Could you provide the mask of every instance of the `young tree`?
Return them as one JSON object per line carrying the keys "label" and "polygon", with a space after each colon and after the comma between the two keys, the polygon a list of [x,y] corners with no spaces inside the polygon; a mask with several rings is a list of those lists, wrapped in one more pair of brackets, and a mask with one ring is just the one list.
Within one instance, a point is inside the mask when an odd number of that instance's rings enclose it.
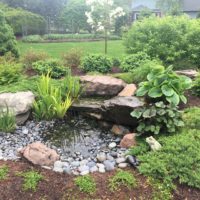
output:
{"label": "young tree", "polygon": [[181,10],[183,4],[183,0],[157,0],[157,7],[161,8],[162,9],[164,13],[171,15],[180,15],[182,13]]}
{"label": "young tree", "polygon": [[3,12],[0,9],[0,56],[2,56],[9,52],[10,52],[16,57],[20,56],[18,50],[16,46],[16,42],[13,31],[9,25],[6,22]]}
{"label": "young tree", "polygon": [[117,18],[122,16],[125,15],[123,8],[115,6],[113,0],[86,0],[86,6],[87,4],[90,8],[90,11],[85,13],[88,19],[87,20],[87,21],[95,31],[104,31],[105,35],[105,54],[107,54],[107,47],[108,39],[108,35],[115,22]]}

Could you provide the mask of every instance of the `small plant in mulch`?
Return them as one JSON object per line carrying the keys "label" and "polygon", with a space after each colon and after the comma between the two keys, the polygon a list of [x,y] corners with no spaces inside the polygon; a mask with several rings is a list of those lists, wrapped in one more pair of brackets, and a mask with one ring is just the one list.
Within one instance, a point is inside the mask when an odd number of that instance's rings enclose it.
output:
{"label": "small plant in mulch", "polygon": [[77,187],[78,186],[80,190],[81,191],[86,193],[91,194],[95,193],[96,189],[96,184],[94,180],[91,176],[87,175],[86,176],[78,177],[75,179],[75,183]]}
{"label": "small plant in mulch", "polygon": [[137,185],[135,177],[131,173],[126,171],[118,170],[118,171],[114,176],[109,179],[109,187],[111,191],[113,191],[118,190],[120,186],[124,186],[129,188],[130,189],[136,187]]}
{"label": "small plant in mulch", "polygon": [[8,175],[9,169],[8,167],[4,165],[5,166],[0,167],[0,180],[2,180],[6,179],[7,175]]}
{"label": "small plant in mulch", "polygon": [[24,179],[23,186],[23,190],[27,191],[28,190],[36,191],[38,184],[43,178],[43,176],[37,172],[32,170],[31,171],[25,172],[18,172],[17,175],[23,177]]}

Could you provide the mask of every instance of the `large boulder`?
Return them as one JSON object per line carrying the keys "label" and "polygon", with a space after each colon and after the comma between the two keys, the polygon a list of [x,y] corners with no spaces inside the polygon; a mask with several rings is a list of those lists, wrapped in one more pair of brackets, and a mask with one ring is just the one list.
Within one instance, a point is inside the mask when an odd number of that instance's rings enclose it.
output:
{"label": "large boulder", "polygon": [[33,93],[29,91],[27,92],[8,93],[4,93],[0,94],[0,108],[6,109],[4,108],[8,107],[16,116],[16,121],[18,125],[22,124],[28,119],[30,112],[32,106],[35,98]]}
{"label": "large boulder", "polygon": [[15,115],[17,124],[20,125],[24,123],[28,118],[29,117],[31,108],[35,99],[35,97],[33,93],[29,91],[27,92],[8,93],[4,93],[0,94],[0,108],[6,109],[4,108],[8,107],[10,111],[12,111]]}
{"label": "large boulder", "polygon": [[47,147],[43,144],[40,142],[36,142],[31,144],[30,144],[21,150],[20,152],[27,160],[36,165],[45,166],[53,166],[55,162],[59,160],[59,156],[56,152],[56,151],[51,149]]}
{"label": "large boulder", "polygon": [[130,134],[126,134],[123,138],[120,143],[120,147],[125,148],[129,148],[135,146],[136,146],[137,143],[136,138],[136,134],[132,133],[128,133]]}
{"label": "large boulder", "polygon": [[190,69],[188,70],[183,70],[177,71],[175,72],[179,75],[184,75],[189,77],[193,79],[198,75],[198,71]]}
{"label": "large boulder", "polygon": [[115,78],[110,76],[105,76],[99,75],[95,76],[88,75],[80,77],[80,80],[84,88],[84,92],[83,95],[86,96],[106,96],[110,97],[115,96],[126,86],[126,83],[120,79]]}
{"label": "large boulder", "polygon": [[135,120],[131,117],[130,113],[135,109],[143,106],[144,104],[144,102],[137,97],[122,97],[118,96],[108,100],[104,101],[104,103],[102,106],[103,111],[102,113],[103,119],[113,122],[117,124],[125,125],[130,126],[136,126],[137,124],[137,120]]}

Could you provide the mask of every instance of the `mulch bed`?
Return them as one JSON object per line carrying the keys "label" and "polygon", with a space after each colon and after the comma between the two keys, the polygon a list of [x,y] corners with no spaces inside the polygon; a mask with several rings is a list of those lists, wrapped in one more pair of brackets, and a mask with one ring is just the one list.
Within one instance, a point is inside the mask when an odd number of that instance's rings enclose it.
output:
{"label": "mulch bed", "polygon": [[[108,172],[104,174],[96,173],[92,174],[97,184],[97,192],[93,195],[89,195],[82,192],[75,186],[73,181],[74,177],[69,175],[61,174],[35,166],[33,166],[29,163],[25,161],[11,162],[13,161],[0,161],[0,166],[7,164],[10,170],[9,175],[6,180],[0,181],[0,199],[3,200],[81,200],[85,199],[106,200],[142,200],[148,200],[152,199],[152,194],[153,190],[149,185],[145,177],[139,174],[133,169],[126,169],[136,176],[138,186],[134,189],[129,190],[129,189],[125,187],[121,187],[120,190],[113,192],[110,191],[108,187],[108,179],[116,172]],[[23,178],[16,176],[16,172],[19,172],[31,170],[32,169],[36,170],[44,176],[44,180],[42,180],[39,184],[36,192],[22,190]],[[174,200],[200,200],[200,190],[194,189],[186,186],[178,185],[177,190],[174,194]]]}

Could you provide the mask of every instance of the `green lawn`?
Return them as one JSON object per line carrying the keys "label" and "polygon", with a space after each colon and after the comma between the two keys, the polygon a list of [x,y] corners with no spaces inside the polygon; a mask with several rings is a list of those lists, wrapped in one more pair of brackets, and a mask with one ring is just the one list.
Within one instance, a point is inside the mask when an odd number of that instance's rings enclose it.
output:
{"label": "green lawn", "polygon": [[[84,52],[85,54],[90,53],[104,53],[104,41],[100,41],[96,42],[75,42],[55,43],[26,43],[18,42],[18,44],[20,51],[22,55],[26,52],[31,48],[35,50],[48,52],[47,53],[51,56],[57,58],[58,58],[64,53],[68,51],[72,48],[81,48]],[[112,57],[117,57],[121,58],[125,53],[125,49],[123,45],[123,41],[119,40],[120,41],[109,41],[108,44],[108,55]]]}

